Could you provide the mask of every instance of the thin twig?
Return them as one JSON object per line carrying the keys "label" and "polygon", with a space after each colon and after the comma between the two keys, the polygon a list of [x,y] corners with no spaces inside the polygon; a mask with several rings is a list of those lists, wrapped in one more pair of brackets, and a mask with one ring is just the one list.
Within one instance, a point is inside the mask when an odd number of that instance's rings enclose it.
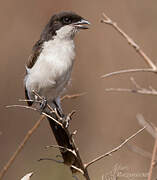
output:
{"label": "thin twig", "polygon": [[7,171],[8,169],[12,164],[18,155],[24,147],[27,142],[30,138],[31,136],[39,126],[40,125],[42,121],[45,117],[43,114],[40,118],[35,124],[27,133],[20,145],[19,145],[17,149],[11,157],[7,163],[2,169],[0,173],[0,180],[1,180]]}
{"label": "thin twig", "polygon": [[86,164],[85,163],[85,168],[87,168],[94,163],[102,159],[107,156],[108,156],[117,151],[121,148],[129,141],[133,138],[138,134],[142,132],[146,127],[144,127],[142,128],[135,133],[131,136],[125,140],[124,141],[124,142],[120,144],[120,145],[108,152],[98,157],[91,161]]}
{"label": "thin twig", "polygon": [[105,91],[108,92],[127,92],[140,94],[145,95],[155,95],[156,97],[157,93],[157,92],[154,88],[150,87],[148,88],[150,89],[143,88],[137,83],[133,77],[130,78],[132,83],[135,87],[135,89],[118,88],[106,88]]}
{"label": "thin twig", "polygon": [[76,156],[77,157],[76,153],[74,153],[76,152],[68,148],[62,146],[56,145],[50,145],[45,147],[47,149],[53,147],[53,148],[57,148],[58,149],[59,148],[70,152]]}
{"label": "thin twig", "polygon": [[72,168],[78,171],[79,172],[84,175],[84,171],[81,169],[73,165],[71,165],[71,169]]}
{"label": "thin twig", "polygon": [[61,96],[61,101],[63,101],[67,99],[75,99],[79,97],[83,96],[88,93],[84,92],[82,93],[81,93],[70,95],[66,95],[62,97]]}
{"label": "thin twig", "polygon": [[137,53],[138,53],[151,69],[134,69],[122,70],[114,72],[112,72],[102,76],[102,78],[105,78],[110,76],[124,73],[137,72],[151,72],[156,73],[157,71],[157,67],[153,62],[144,52],[140,47],[140,46],[135,43],[132,38],[129,37],[117,24],[117,23],[112,21],[107,15],[103,13],[103,19],[101,19],[101,22],[112,26],[118,33],[120,33],[121,36],[126,39],[129,45],[135,49]]}
{"label": "thin twig", "polygon": [[147,68],[148,69],[129,69],[121,70],[109,73],[101,76],[101,78],[105,78],[108,77],[115,75],[127,73],[138,72],[153,72],[151,73],[157,72],[155,70]]}
{"label": "thin twig", "polygon": [[157,152],[157,140],[156,138],[153,150],[151,163],[148,175],[148,180],[151,180],[152,176],[153,169],[155,162],[155,160]]}
{"label": "thin twig", "polygon": [[[63,124],[58,121],[62,117],[58,117],[56,113],[56,111],[55,111],[50,107],[48,107],[51,111],[51,112],[55,113],[57,117],[56,116],[57,120],[47,114],[43,112],[39,112],[41,113],[54,121],[60,126],[63,128],[63,133],[65,133],[66,138],[69,138],[69,142],[65,142],[70,144],[66,144],[72,146],[72,150],[75,152],[71,152],[76,158],[74,162],[70,166],[72,173],[72,174],[76,172],[74,171],[78,171],[82,173],[83,171],[83,174],[86,180],[90,180],[90,179],[87,169],[85,169],[84,165],[81,158],[79,154],[78,148],[76,146],[74,141],[73,136]],[[15,105],[11,106],[7,106],[10,107],[18,107],[27,108],[32,110],[39,111],[39,110],[25,106],[21,105]],[[72,111],[67,117],[70,121],[71,116],[76,112],[74,111]],[[39,99],[43,100],[43,98],[38,95],[38,94],[34,92],[34,93]],[[68,161],[64,159],[66,158],[62,156],[64,160],[67,162]],[[57,138],[57,142],[58,144],[58,140]],[[60,151],[61,153],[62,155],[62,151]],[[65,162],[63,163],[67,164]],[[46,105],[48,106],[48,104]],[[76,167],[75,165],[76,163]]]}
{"label": "thin twig", "polygon": [[144,90],[131,89],[119,88],[106,88],[105,91],[108,92],[124,92],[135,93],[143,95],[153,95],[154,96],[155,95],[156,97],[157,93],[157,92],[154,92],[147,90],[148,91]]}
{"label": "thin twig", "polygon": [[142,50],[139,46],[139,45],[136,44],[131,37],[130,37],[118,26],[116,22],[113,22],[104,12],[103,14],[103,18],[105,18],[100,21],[103,23],[105,23],[110,25],[118,32],[123,36],[121,37],[124,37],[127,41],[136,51],[143,59],[151,69],[155,71],[156,72],[157,72],[157,68],[155,64],[152,61]]}
{"label": "thin twig", "polygon": [[7,105],[6,108],[18,107],[32,110],[37,111],[39,111],[37,109],[29,106],[21,105]]}
{"label": "thin twig", "polygon": [[[17,107],[29,109],[31,110],[38,111],[39,113],[39,110],[35,108],[29,106],[21,105],[9,105],[5,107],[8,108]],[[63,124],[61,123],[51,116],[43,112],[40,112],[40,113],[45,116],[53,120],[54,121],[63,128]]]}
{"label": "thin twig", "polygon": [[156,164],[156,160],[157,148],[157,129],[154,124],[151,123],[145,120],[142,114],[138,114],[137,117],[138,122],[143,126],[147,126],[146,129],[148,133],[152,135],[155,139],[155,140],[152,156],[151,163],[148,175],[148,180],[151,180],[152,176],[153,169]]}

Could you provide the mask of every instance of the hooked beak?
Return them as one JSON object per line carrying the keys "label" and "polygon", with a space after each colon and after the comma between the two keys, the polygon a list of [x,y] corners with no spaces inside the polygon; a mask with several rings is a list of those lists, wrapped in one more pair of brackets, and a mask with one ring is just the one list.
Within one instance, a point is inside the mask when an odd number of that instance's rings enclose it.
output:
{"label": "hooked beak", "polygon": [[79,29],[89,29],[89,27],[85,25],[90,25],[90,22],[84,19],[82,19],[82,20],[75,23],[73,25]]}

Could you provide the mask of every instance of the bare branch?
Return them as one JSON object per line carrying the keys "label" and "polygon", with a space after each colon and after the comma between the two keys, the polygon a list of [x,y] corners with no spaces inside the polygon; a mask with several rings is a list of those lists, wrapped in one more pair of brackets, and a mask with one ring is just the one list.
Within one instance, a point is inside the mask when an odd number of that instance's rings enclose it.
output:
{"label": "bare branch", "polygon": [[53,147],[53,148],[57,148],[58,149],[59,148],[70,152],[76,156],[77,157],[76,153],[75,152],[75,151],[65,147],[57,145],[52,145],[44,147],[47,149]]}
{"label": "bare branch", "polygon": [[17,149],[11,157],[7,163],[2,169],[0,173],[0,180],[1,180],[9,168],[15,160],[18,155],[24,147],[27,142],[30,138],[31,136],[39,126],[40,125],[42,121],[45,117],[43,114],[40,118],[35,124],[27,133],[20,145],[19,145]]}
{"label": "bare branch", "polygon": [[147,133],[148,131],[150,135],[151,134],[155,139],[155,140],[152,156],[151,163],[148,175],[148,180],[151,180],[152,176],[153,168],[156,164],[156,160],[157,148],[157,127],[151,123],[146,121],[143,116],[144,115],[138,114],[137,117],[138,122],[143,126],[148,126],[146,127]]}
{"label": "bare branch", "polygon": [[82,92],[84,93],[80,93],[71,95],[66,95],[62,97],[61,96],[61,101],[63,101],[67,99],[75,99],[79,97],[83,96],[87,94],[86,92]]}
{"label": "bare branch", "polygon": [[81,169],[73,165],[71,165],[71,169],[72,168],[78,171],[79,172],[84,175],[84,171]]}
{"label": "bare branch", "polygon": [[148,175],[148,180],[151,180],[152,176],[153,169],[155,162],[155,160],[157,152],[157,138],[155,141],[153,150],[151,163]]}
{"label": "bare branch", "polygon": [[142,132],[146,127],[143,127],[143,128],[139,130],[131,136],[125,140],[124,141],[124,142],[120,144],[120,145],[108,152],[98,157],[91,161],[86,164],[85,163],[85,168],[87,168],[94,163],[102,159],[107,156],[108,156],[122,148],[125,144],[133,138],[138,134]]}
{"label": "bare branch", "polygon": [[[37,111],[39,112],[39,110],[35,108],[29,106],[21,105],[10,105],[6,106],[7,108],[18,107],[24,108],[32,110]],[[63,129],[63,124],[61,123],[51,116],[43,112],[40,112],[40,113],[45,116],[51,119],[61,126]]]}
{"label": "bare branch", "polygon": [[[75,133],[73,135],[73,133],[71,134],[64,124],[64,121],[59,122],[61,121],[58,120],[62,120],[62,117],[59,116],[55,110],[50,107],[48,107],[49,105],[47,104],[47,107],[50,109],[51,113],[55,113],[56,117],[56,119],[55,119],[49,115],[43,112],[39,112],[43,115],[51,119],[57,124],[62,127],[62,131],[59,126],[57,129],[58,130],[54,132],[52,126],[51,128],[55,136],[56,140],[59,146],[60,145],[60,151],[62,155],[63,161],[64,159],[63,163],[69,166],[71,170],[72,174],[76,173],[76,171],[83,173],[84,176],[86,180],[90,180],[87,169],[85,169],[84,165],[81,158],[79,154],[78,148],[76,146],[74,141],[73,136]],[[34,108],[30,108],[26,106],[17,105],[9,106],[10,107],[19,107],[31,109],[36,111],[40,111]],[[66,152],[62,152],[61,147],[61,146],[63,147],[61,144],[63,144],[65,143],[65,148],[66,146],[70,148],[67,148],[66,150],[71,153],[72,154],[70,154]],[[69,113],[65,121],[69,121],[72,116],[75,112],[76,111],[71,111],[73,112]],[[35,91],[34,93],[39,99],[43,100]],[[64,138],[67,140],[65,142],[61,142],[59,142],[63,140],[64,141]],[[61,135],[61,133],[64,137],[61,137],[61,140],[59,136],[60,135]],[[56,137],[57,135],[57,139]],[[44,160],[46,160],[45,158]]]}
{"label": "bare branch", "polygon": [[115,75],[127,73],[138,72],[150,72],[154,73],[157,71],[152,69],[146,68],[148,69],[129,69],[117,71],[106,74],[101,76],[101,78],[105,78],[108,77]]}
{"label": "bare branch", "polygon": [[37,109],[29,106],[21,105],[7,105],[6,108],[18,107],[32,110],[37,111],[39,111]]}
{"label": "bare branch", "polygon": [[157,68],[155,64],[153,62],[143,51],[140,47],[140,46],[135,43],[132,38],[127,35],[117,24],[117,23],[112,21],[104,12],[103,14],[103,20],[102,18],[101,22],[104,23],[111,25],[118,33],[120,33],[121,36],[127,40],[128,44],[136,50],[136,51],[143,59],[151,69],[155,72],[157,72]]}
{"label": "bare branch", "polygon": [[133,77],[130,78],[132,83],[135,87],[135,89],[120,88],[106,88],[105,91],[108,92],[124,92],[135,93],[145,95],[155,95],[155,96],[157,95],[157,91],[151,87],[148,88],[150,89],[143,88],[135,81]]}

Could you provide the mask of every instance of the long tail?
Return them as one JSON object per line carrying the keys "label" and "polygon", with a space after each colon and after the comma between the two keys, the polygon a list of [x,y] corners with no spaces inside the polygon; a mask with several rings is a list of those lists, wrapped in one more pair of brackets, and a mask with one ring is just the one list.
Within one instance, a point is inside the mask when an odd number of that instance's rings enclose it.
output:
{"label": "long tail", "polygon": [[[49,118],[47,118],[49,122],[50,126],[52,130],[58,145],[62,147],[63,147],[65,148],[60,148],[60,151],[62,155],[64,162],[64,164],[69,165],[69,166],[75,164],[76,156],[71,152],[74,150],[73,146],[71,142],[71,135],[70,135],[68,130],[65,128],[64,128],[51,119]],[[54,113],[50,115],[57,120],[58,120],[58,119]],[[72,151],[69,151],[70,150]]]}

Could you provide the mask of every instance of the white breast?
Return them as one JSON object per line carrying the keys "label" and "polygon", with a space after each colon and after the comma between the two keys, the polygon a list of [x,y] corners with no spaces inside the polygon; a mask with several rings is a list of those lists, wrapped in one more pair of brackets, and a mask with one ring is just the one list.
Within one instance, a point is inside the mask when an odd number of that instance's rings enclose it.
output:
{"label": "white breast", "polygon": [[25,80],[27,90],[30,92],[34,90],[38,92],[43,96],[47,98],[51,98],[52,99],[57,96],[61,93],[68,82],[69,80],[72,68],[73,62],[75,55],[74,48],[74,44],[73,40],[56,39],[45,42],[43,45],[43,49],[34,66],[30,69],[28,69],[28,73]]}

